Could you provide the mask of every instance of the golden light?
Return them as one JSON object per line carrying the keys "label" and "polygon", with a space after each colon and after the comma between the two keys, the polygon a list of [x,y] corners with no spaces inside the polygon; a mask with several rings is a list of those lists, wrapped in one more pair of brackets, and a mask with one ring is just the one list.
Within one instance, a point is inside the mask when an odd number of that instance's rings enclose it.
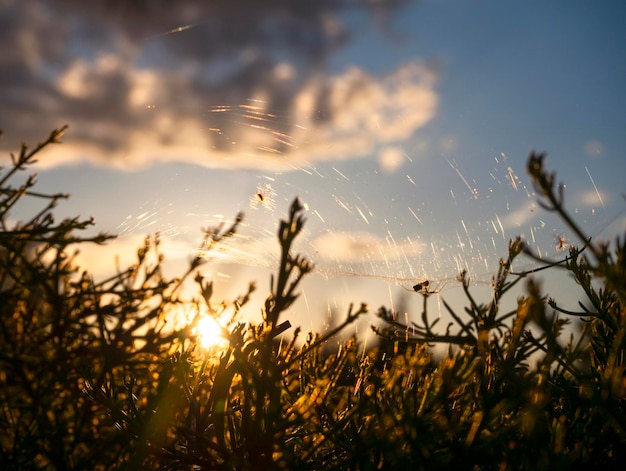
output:
{"label": "golden light", "polygon": [[205,315],[200,319],[198,321],[196,327],[196,333],[200,344],[204,349],[225,348],[228,346],[228,340],[224,338],[222,328],[216,320],[211,315]]}

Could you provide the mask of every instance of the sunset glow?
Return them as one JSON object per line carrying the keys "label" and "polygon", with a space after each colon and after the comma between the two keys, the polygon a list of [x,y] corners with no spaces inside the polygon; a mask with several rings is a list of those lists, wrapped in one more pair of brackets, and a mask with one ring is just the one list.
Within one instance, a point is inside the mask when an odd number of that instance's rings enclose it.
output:
{"label": "sunset glow", "polygon": [[196,326],[196,333],[198,336],[198,340],[201,347],[208,350],[215,348],[220,349],[228,347],[228,340],[223,335],[223,328],[211,315],[204,315],[198,322]]}

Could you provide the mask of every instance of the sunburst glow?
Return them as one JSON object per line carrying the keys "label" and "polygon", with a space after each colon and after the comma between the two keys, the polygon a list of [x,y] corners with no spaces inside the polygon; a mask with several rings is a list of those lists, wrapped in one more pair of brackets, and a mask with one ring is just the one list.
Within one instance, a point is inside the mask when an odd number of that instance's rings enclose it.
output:
{"label": "sunburst glow", "polygon": [[205,349],[224,348],[228,345],[228,340],[223,335],[222,326],[214,318],[209,315],[204,315],[198,322],[196,326],[196,333],[198,337],[199,344]]}

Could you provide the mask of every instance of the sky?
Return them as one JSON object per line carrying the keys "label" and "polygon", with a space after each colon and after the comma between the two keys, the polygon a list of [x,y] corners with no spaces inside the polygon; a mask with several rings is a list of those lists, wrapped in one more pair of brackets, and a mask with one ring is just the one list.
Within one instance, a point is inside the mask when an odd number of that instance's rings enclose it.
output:
{"label": "sky", "polygon": [[[59,126],[70,125],[61,145],[45,150],[37,166],[40,191],[67,192],[73,196],[56,210],[59,216],[95,217],[96,230],[119,235],[107,247],[83,249],[82,263],[98,276],[114,271],[114,255],[129,263],[145,235],[159,232],[172,275],[197,252],[203,229],[231,221],[240,210],[246,215],[237,237],[209,257],[205,272],[226,299],[244,292],[250,280],[258,281],[260,295],[267,293],[269,274],[277,264],[276,227],[296,195],[307,205],[307,224],[296,248],[315,263],[316,269],[302,287],[302,295],[292,314],[292,324],[316,329],[344,315],[350,303],[392,307],[417,320],[422,304],[421,295],[411,292],[414,283],[428,279],[439,294],[429,299],[434,315],[446,317],[440,298],[461,309],[463,301],[455,276],[467,268],[479,299],[489,302],[489,283],[507,249],[508,240],[520,234],[542,257],[563,258],[557,241],[577,242],[563,224],[540,208],[524,168],[530,151],[547,152],[547,165],[566,186],[566,205],[589,235],[608,241],[626,229],[626,86],[626,8],[621,1],[521,2],[441,0],[302,2],[234,0],[169,2],[46,0],[0,1],[0,130],[0,154],[5,158],[23,142],[33,145]],[[577,295],[570,280],[543,276],[544,287],[567,307],[575,307]],[[20,221],[32,207],[10,216]],[[262,296],[250,307],[258,316]],[[356,328],[367,331],[373,315]],[[527,258],[518,268],[533,266]]]}

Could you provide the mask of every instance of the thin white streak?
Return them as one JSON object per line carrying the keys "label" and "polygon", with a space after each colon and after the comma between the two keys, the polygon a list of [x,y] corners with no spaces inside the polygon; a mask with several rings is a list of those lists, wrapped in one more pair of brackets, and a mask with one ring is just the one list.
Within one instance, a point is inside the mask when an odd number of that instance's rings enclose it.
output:
{"label": "thin white streak", "polygon": [[585,169],[590,179],[595,190],[599,200],[604,210],[605,209],[606,209],[600,193],[587,167],[585,165]]}

